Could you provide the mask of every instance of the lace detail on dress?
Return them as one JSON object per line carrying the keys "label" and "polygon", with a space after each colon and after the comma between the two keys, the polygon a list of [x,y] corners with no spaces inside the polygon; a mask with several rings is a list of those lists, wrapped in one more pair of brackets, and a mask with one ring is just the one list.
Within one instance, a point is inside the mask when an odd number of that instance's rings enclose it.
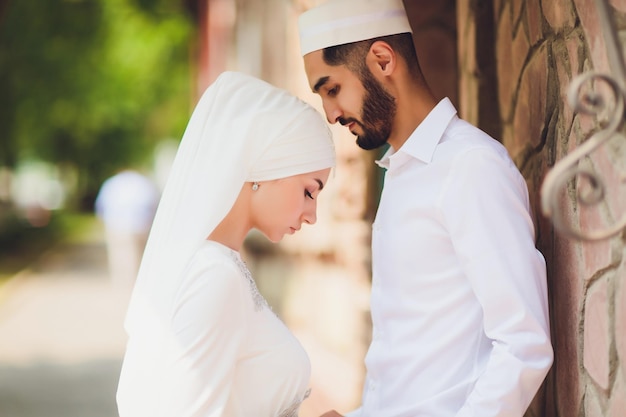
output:
{"label": "lace detail on dress", "polygon": [[255,311],[260,311],[265,308],[269,308],[268,303],[259,291],[253,278],[250,272],[245,263],[241,259],[235,252],[231,252],[231,256],[232,258],[245,276],[248,281],[255,308]]}
{"label": "lace detail on dress", "polygon": [[304,395],[301,399],[295,399],[291,405],[286,409],[281,412],[277,417],[297,417],[298,413],[298,411],[303,401],[310,395],[311,389],[308,389]]}

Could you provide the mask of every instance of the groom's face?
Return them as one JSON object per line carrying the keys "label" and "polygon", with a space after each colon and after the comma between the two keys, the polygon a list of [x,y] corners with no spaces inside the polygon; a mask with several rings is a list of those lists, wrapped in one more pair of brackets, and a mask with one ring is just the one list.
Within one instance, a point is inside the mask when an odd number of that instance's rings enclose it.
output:
{"label": "groom's face", "polygon": [[322,50],[312,52],[304,56],[304,62],[308,80],[312,91],[320,95],[325,113],[329,123],[333,124],[338,122],[349,129],[357,138],[356,142],[362,148],[368,150],[377,148],[385,144],[391,132],[391,128],[396,109],[395,100],[384,88],[367,69],[361,74],[356,74],[343,65],[331,66],[325,63]]}

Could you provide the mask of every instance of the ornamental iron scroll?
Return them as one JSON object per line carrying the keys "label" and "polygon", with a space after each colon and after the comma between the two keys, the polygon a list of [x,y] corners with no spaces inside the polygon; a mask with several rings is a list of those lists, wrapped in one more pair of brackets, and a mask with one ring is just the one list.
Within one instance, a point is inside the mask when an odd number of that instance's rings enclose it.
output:
{"label": "ornamental iron scroll", "polygon": [[570,85],[567,96],[569,104],[575,112],[598,117],[599,130],[595,131],[577,148],[557,163],[546,176],[541,189],[542,211],[544,215],[552,220],[556,228],[568,235],[581,240],[601,240],[615,235],[626,229],[626,213],[614,224],[604,229],[584,231],[575,227],[567,221],[559,202],[561,194],[573,181],[579,184],[575,189],[576,198],[581,207],[598,206],[605,200],[607,190],[603,179],[596,173],[584,167],[584,162],[594,150],[612,138],[626,139],[618,130],[624,125],[626,96],[624,85],[626,78],[626,72],[615,29],[609,13],[609,7],[604,0],[595,0],[607,49],[612,75],[590,71],[574,78]]}

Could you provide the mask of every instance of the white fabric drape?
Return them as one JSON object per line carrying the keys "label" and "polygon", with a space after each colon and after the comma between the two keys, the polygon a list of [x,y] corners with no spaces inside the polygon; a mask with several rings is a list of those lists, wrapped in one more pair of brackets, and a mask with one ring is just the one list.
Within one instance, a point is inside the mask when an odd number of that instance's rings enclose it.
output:
{"label": "white fabric drape", "polygon": [[330,131],[320,113],[296,97],[263,81],[241,73],[225,72],[209,87],[198,102],[182,139],[156,214],[129,307],[125,323],[126,330],[131,336],[135,330],[158,334],[168,322],[171,313],[172,301],[181,279],[180,274],[189,258],[229,211],[246,181],[271,180],[333,167],[336,161]]}

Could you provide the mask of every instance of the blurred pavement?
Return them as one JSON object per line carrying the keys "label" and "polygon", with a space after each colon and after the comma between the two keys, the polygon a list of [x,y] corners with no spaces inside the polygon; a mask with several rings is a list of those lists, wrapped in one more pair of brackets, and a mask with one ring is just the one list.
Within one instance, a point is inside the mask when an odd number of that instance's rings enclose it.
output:
{"label": "blurred pavement", "polygon": [[34,264],[0,287],[0,417],[116,417],[115,392],[125,344],[125,335],[122,324],[130,289],[113,287],[108,277],[105,248],[101,229],[96,228],[78,240],[61,243],[45,254]]}
{"label": "blurred pavement", "polygon": [[[0,417],[117,417],[115,393],[126,340],[122,325],[131,288],[114,286],[108,275],[104,234],[100,223],[95,222],[92,229],[78,239],[60,243],[47,252],[33,265],[0,286]],[[311,397],[302,404],[300,417],[315,417],[341,404],[341,398],[351,398],[350,391],[357,383],[358,377],[350,363],[328,350],[306,325],[294,323],[292,328],[305,346],[311,358],[313,368]],[[298,315],[309,310],[295,302]],[[315,282],[319,283],[319,276],[332,275],[315,271]]]}

